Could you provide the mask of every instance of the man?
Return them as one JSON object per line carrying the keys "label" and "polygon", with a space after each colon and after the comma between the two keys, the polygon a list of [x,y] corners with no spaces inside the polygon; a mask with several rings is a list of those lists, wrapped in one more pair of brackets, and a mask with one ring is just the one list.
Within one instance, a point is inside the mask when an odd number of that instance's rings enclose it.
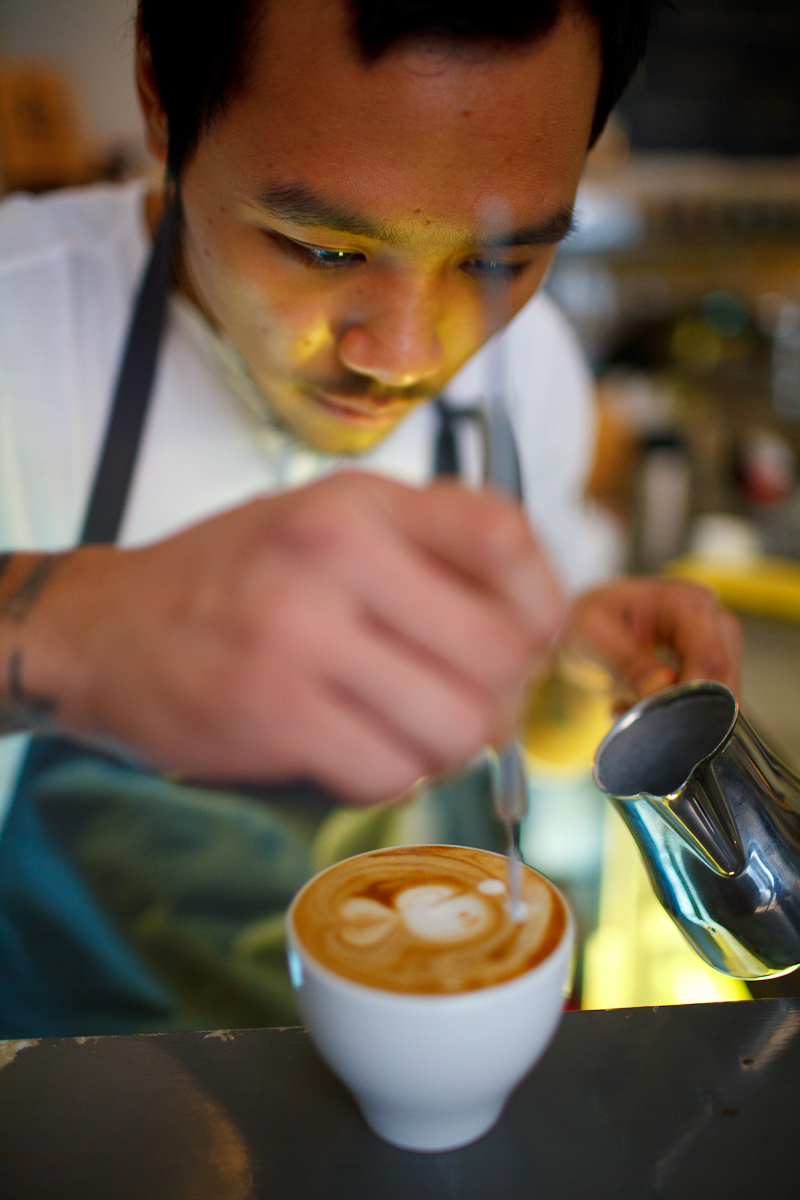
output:
{"label": "man", "polygon": [[[558,314],[535,294],[569,221],[583,160],[642,51],[648,4],[457,5],[285,0],[195,4],[142,0],[137,77],[152,150],[168,167],[170,208],[134,189],[9,202],[0,224],[6,448],[1,507],[8,550],[0,583],[0,652],[8,728],[35,727],[81,740],[37,742],[20,774],[21,743],[5,751],[11,810],[0,846],[0,939],[9,968],[0,1013],[6,1035],[192,1025],[213,1013],[264,1022],[268,1007],[237,1008],[253,948],[274,948],[279,906],[315,864],[331,827],[304,789],[271,791],[265,804],[241,799],[241,787],[307,780],[354,805],[380,803],[455,771],[514,729],[526,680],[546,665],[554,642],[604,663],[635,697],[682,677],[710,676],[736,685],[738,635],[734,621],[701,588],[655,580],[622,580],[583,595],[567,612],[560,583],[581,580],[578,496],[588,443],[584,384]],[[176,214],[175,280],[151,403],[123,512],[122,545],[75,545],[109,416],[109,399],[145,251],[144,215],[164,258]],[[429,481],[436,446],[452,458],[453,431],[436,432],[433,396],[459,407],[481,395],[487,290],[504,293],[512,403],[530,521],[500,495]],[[224,844],[222,810],[240,822],[231,861],[234,876],[255,843],[281,847],[252,870],[274,891],[231,895],[228,876],[192,857],[192,902],[162,899],[178,868],[150,876],[153,861],[209,823],[205,850]],[[237,784],[223,804],[188,783]],[[111,423],[107,477],[121,477]],[[679,670],[664,667],[659,647],[673,652]],[[151,814],[168,805],[168,834]],[[186,983],[203,975],[203,999]],[[370,472],[340,472],[349,460]]]}

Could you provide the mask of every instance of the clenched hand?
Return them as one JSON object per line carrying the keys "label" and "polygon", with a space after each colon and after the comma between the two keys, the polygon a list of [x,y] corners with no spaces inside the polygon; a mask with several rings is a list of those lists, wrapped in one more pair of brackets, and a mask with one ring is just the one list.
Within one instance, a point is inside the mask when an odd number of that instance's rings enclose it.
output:
{"label": "clenched hand", "polygon": [[498,496],[442,483],[420,490],[362,473],[342,473],[302,489],[261,498],[147,548],[84,547],[63,558],[23,621],[0,623],[0,665],[15,655],[25,693],[51,699],[57,721],[73,733],[117,739],[150,765],[210,780],[312,779],[355,802],[375,802],[405,792],[419,777],[460,767],[482,746],[506,737],[517,718],[526,678],[542,667],[563,619],[565,607],[556,578],[519,509]]}

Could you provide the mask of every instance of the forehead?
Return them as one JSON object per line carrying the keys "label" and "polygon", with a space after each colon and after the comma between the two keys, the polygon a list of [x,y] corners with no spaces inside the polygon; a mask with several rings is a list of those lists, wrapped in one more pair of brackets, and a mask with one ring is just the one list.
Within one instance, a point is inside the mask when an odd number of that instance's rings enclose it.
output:
{"label": "forehead", "polygon": [[346,6],[338,0],[269,0],[253,46],[245,85],[206,137],[243,199],[285,182],[307,186],[345,207],[437,237],[445,228],[468,232],[487,203],[498,196],[516,225],[570,205],[585,155],[600,77],[599,39],[592,21],[570,9],[547,36],[528,46],[498,49],[485,46],[460,47],[441,41],[406,43],[389,50],[373,64],[365,64],[350,36]]}

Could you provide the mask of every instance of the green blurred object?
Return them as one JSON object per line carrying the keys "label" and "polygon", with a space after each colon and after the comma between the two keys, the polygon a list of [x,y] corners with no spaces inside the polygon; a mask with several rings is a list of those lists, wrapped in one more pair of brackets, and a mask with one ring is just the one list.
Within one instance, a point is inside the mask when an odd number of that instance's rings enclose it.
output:
{"label": "green blurred object", "polygon": [[736,337],[743,333],[748,323],[748,312],[744,304],[734,293],[724,290],[716,290],[708,294],[703,301],[702,308],[703,320],[710,330],[723,339]]}
{"label": "green blurred object", "polygon": [[146,966],[176,999],[170,1029],[293,1025],[300,1023],[287,973],[284,944],[284,912],[296,891],[317,871],[345,857],[384,846],[417,842],[456,843],[503,851],[503,831],[494,816],[489,770],[484,764],[459,777],[419,791],[412,799],[378,808],[325,807],[314,792],[306,799],[294,788],[281,800],[278,789],[272,788],[267,799],[182,785],[89,756],[73,758],[47,774],[38,790],[35,804],[50,834],[78,872],[97,904]]}

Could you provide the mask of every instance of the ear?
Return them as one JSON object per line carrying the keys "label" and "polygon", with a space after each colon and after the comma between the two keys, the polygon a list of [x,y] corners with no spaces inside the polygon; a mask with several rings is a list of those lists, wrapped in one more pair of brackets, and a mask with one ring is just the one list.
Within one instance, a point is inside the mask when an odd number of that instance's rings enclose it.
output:
{"label": "ear", "polygon": [[141,23],[137,22],[136,82],[140,103],[145,121],[148,148],[155,158],[163,164],[167,158],[169,135],[168,121],[160,97],[148,39],[141,28]]}

